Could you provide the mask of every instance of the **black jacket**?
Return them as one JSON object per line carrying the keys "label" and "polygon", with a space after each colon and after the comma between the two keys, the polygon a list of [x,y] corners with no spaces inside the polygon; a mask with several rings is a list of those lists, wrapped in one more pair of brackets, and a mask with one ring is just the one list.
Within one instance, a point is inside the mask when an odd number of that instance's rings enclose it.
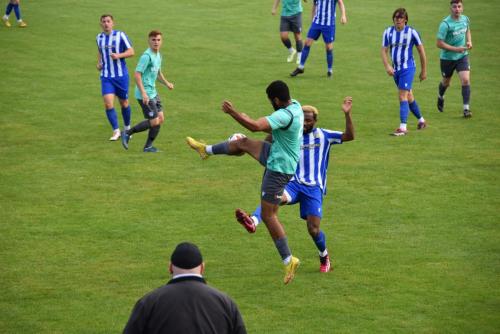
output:
{"label": "black jacket", "polygon": [[204,279],[196,276],[185,276],[170,280],[166,285],[147,294],[138,301],[135,306],[123,333],[130,334],[140,333],[157,334],[164,333],[201,334],[208,333],[219,334],[232,333],[245,334],[246,330],[242,318],[236,305],[228,296],[207,285]]}

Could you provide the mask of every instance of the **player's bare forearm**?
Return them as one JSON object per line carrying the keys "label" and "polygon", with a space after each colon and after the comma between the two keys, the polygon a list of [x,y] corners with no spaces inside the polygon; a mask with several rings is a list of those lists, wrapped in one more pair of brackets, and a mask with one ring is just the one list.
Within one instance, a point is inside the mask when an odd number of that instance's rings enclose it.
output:
{"label": "player's bare forearm", "polygon": [[386,71],[389,76],[393,76],[394,75],[394,71],[393,67],[389,64],[388,55],[387,56],[388,50],[388,48],[384,47],[382,47],[381,50],[381,56],[384,67]]}
{"label": "player's bare forearm", "polygon": [[345,123],[345,130],[343,134],[342,135],[342,141],[349,141],[354,140],[355,136],[354,125],[353,126],[352,115],[352,97],[345,97],[342,106],[342,111],[344,112],[346,125]]}
{"label": "player's bare forearm", "polygon": [[148,104],[149,102],[149,98],[144,88],[144,86],[142,82],[142,74],[143,73],[135,71],[137,72],[134,72],[134,77],[137,87],[141,93],[142,99],[144,104]]}
{"label": "player's bare forearm", "polygon": [[164,75],[160,70],[158,73],[157,79],[163,84],[170,90],[174,89],[174,84],[168,81]]}
{"label": "player's bare forearm", "polygon": [[419,77],[421,82],[427,78],[427,62],[426,58],[425,49],[423,45],[422,44],[418,46],[417,47],[417,51],[418,49],[420,59],[421,67],[421,72]]}
{"label": "player's bare forearm", "polygon": [[339,0],[338,3],[341,13],[341,18],[340,22],[343,24],[346,24],[347,22],[347,20],[345,6],[342,0]]}
{"label": "player's bare forearm", "polygon": [[238,112],[234,107],[230,101],[224,101],[221,108],[223,112],[227,113],[237,121],[241,125],[247,129],[253,132],[261,131],[268,132],[271,130],[269,124],[265,118],[261,118],[257,120],[254,120],[244,113]]}
{"label": "player's bare forearm", "polygon": [[442,40],[438,39],[436,44],[438,48],[454,52],[461,53],[465,52],[467,49],[467,47],[455,47],[446,43]]}
{"label": "player's bare forearm", "polygon": [[471,32],[469,28],[466,33],[466,45],[467,49],[472,49],[472,43]]}

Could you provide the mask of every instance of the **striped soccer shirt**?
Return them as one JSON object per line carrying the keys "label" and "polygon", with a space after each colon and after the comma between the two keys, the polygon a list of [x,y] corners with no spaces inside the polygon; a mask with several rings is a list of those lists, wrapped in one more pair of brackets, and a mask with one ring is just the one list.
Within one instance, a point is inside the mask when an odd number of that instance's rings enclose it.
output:
{"label": "striped soccer shirt", "polygon": [[382,46],[390,49],[390,51],[394,69],[398,71],[409,68],[414,68],[416,65],[413,56],[413,46],[422,44],[419,34],[414,28],[407,26],[401,31],[397,31],[395,27],[391,26],[384,31],[383,35]]}
{"label": "striped soccer shirt", "polygon": [[323,193],[326,193],[327,170],[329,161],[330,149],[333,144],[342,144],[342,132],[329,130],[321,128],[316,128],[309,133],[303,135],[303,142],[301,146],[300,158],[295,175],[292,179],[302,184],[310,186],[318,186],[322,189]]}
{"label": "striped soccer shirt", "polygon": [[97,35],[96,40],[99,53],[100,51],[102,62],[101,77],[111,78],[127,76],[128,74],[125,59],[123,58],[117,60],[113,60],[110,55],[113,53],[121,53],[132,47],[132,46],[127,36],[124,32],[114,30],[108,35],[103,32]]}
{"label": "striped soccer shirt", "polygon": [[314,5],[315,3],[316,9],[315,14],[312,22],[319,25],[324,25],[331,26],[335,25],[336,9],[337,0],[314,0]]}

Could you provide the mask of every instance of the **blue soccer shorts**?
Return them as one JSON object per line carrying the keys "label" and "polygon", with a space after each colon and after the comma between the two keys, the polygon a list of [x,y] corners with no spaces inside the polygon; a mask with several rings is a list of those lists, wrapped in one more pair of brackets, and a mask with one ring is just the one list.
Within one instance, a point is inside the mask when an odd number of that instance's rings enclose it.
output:
{"label": "blue soccer shorts", "polygon": [[322,219],[322,208],[323,192],[319,186],[309,186],[298,183],[295,179],[286,185],[285,189],[285,193],[290,201],[286,204],[290,205],[300,203],[300,214],[301,218],[305,220],[309,215],[318,217]]}
{"label": "blue soccer shorts", "polygon": [[103,96],[109,94],[114,94],[120,99],[124,100],[128,99],[129,76],[124,76],[120,77],[111,78],[101,77],[101,91]]}
{"label": "blue soccer shorts", "polygon": [[312,24],[308,31],[307,37],[314,40],[318,40],[319,36],[321,35],[323,36],[323,40],[325,44],[333,43],[335,40],[335,25],[331,26],[321,25],[315,24],[317,23],[312,23]]}
{"label": "blue soccer shorts", "polygon": [[411,90],[416,69],[414,67],[412,68],[405,69],[398,71],[397,70],[394,74],[394,80],[399,90]]}

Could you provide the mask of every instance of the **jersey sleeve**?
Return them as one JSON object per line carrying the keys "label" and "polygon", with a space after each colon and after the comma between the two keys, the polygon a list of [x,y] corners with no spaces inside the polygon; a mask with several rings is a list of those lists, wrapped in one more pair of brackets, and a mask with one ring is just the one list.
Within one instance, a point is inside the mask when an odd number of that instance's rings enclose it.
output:
{"label": "jersey sleeve", "polygon": [[326,139],[332,144],[341,144],[343,143],[342,138],[343,132],[330,130],[326,129],[321,129],[321,130],[324,134]]}
{"label": "jersey sleeve", "polygon": [[274,130],[285,127],[288,125],[293,117],[291,113],[292,112],[288,112],[284,109],[279,109],[273,113],[269,116],[266,117],[270,125],[272,130]]}
{"label": "jersey sleeve", "polygon": [[437,35],[437,39],[441,40],[445,40],[448,30],[448,24],[444,21],[443,20],[439,26]]}
{"label": "jersey sleeve", "polygon": [[121,47],[122,47],[124,51],[129,49],[133,46],[132,45],[128,37],[124,32],[120,32],[121,40]]}
{"label": "jersey sleeve", "polygon": [[382,39],[382,47],[387,47],[385,48],[389,47],[388,30],[389,29],[386,29],[383,34]]}
{"label": "jersey sleeve", "polygon": [[414,44],[418,46],[418,45],[422,45],[423,43],[419,34],[417,30],[413,29],[412,30],[412,38],[414,42]]}
{"label": "jersey sleeve", "polygon": [[144,73],[149,63],[150,59],[150,58],[147,54],[143,54],[140,58],[136,67],[135,71],[137,72]]}

